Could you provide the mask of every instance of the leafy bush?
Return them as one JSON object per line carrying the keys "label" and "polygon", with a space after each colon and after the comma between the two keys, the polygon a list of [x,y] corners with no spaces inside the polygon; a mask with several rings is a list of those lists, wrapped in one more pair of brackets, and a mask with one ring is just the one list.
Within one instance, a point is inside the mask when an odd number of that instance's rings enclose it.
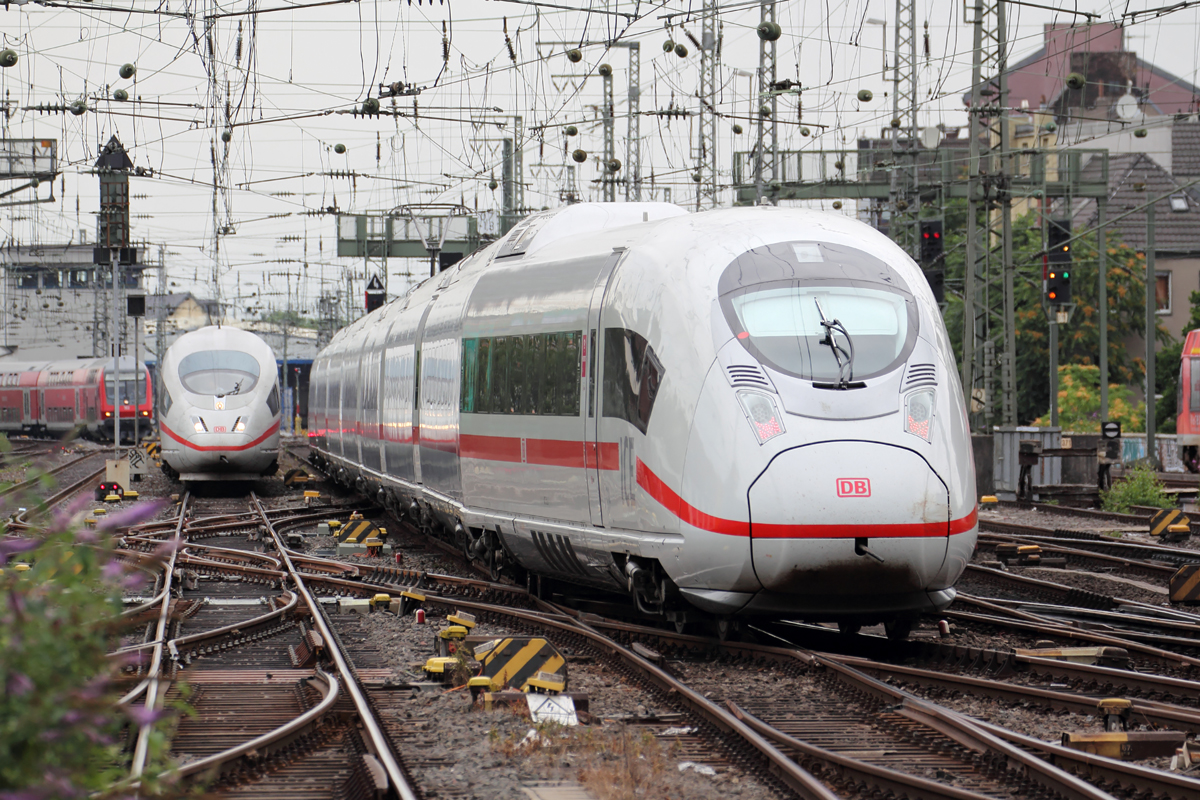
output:
{"label": "leafy bush", "polygon": [[[122,668],[130,662],[109,655],[121,646],[123,592],[142,586],[148,574],[117,559],[112,530],[144,520],[157,509],[151,503],[111,516],[102,530],[83,529],[77,524],[89,498],[85,498],[70,511],[50,513],[40,501],[30,504],[33,514],[41,513],[33,529],[15,534],[9,530],[9,509],[0,501],[0,632],[0,760],[0,798],[24,800],[99,797],[131,793],[122,784],[129,776],[128,758],[121,753],[126,730],[154,720],[162,713],[137,704],[119,705]],[[141,794],[154,794],[163,789],[165,739],[157,732],[152,743],[153,758],[142,784]],[[43,474],[43,488],[53,483]]]}
{"label": "leafy bush", "polygon": [[[1094,365],[1073,364],[1059,366],[1058,373],[1059,424],[1063,430],[1079,433],[1098,433],[1100,429],[1100,404],[1099,367]],[[1123,432],[1141,432],[1145,430],[1145,404],[1140,402],[1135,404],[1130,401],[1131,392],[1128,387],[1110,383],[1108,419],[1120,422]],[[1034,426],[1045,427],[1050,426],[1050,415],[1048,410],[1043,416],[1034,421]]]}
{"label": "leafy bush", "polygon": [[1127,471],[1123,479],[1114,483],[1110,489],[1101,493],[1103,510],[1124,513],[1128,512],[1131,506],[1138,505],[1165,508],[1174,508],[1177,504],[1176,499],[1165,493],[1163,482],[1159,481],[1154,471],[1146,466],[1137,466]]}

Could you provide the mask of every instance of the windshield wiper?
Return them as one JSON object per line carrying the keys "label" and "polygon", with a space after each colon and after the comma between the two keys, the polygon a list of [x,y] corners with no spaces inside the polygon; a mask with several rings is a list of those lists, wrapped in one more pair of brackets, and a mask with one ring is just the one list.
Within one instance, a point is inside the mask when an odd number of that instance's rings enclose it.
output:
{"label": "windshield wiper", "polygon": [[[814,298],[814,302],[821,318],[820,323],[825,330],[825,337],[819,343],[830,347],[839,369],[837,388],[842,389],[849,389],[853,376],[854,347],[850,336],[842,323],[838,319],[829,320],[822,308],[818,298]],[[840,333],[845,339],[849,350],[844,349],[836,343],[833,337],[834,332]]]}
{"label": "windshield wiper", "polygon": [[240,391],[241,381],[235,382],[235,384],[231,392],[229,392],[229,395],[237,395]]}

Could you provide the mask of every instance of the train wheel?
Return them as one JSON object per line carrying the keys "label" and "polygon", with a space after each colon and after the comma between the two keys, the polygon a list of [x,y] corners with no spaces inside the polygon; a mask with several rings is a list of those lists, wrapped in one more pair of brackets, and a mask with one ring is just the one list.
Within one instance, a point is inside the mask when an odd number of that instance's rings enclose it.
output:
{"label": "train wheel", "polygon": [[839,630],[842,634],[851,635],[859,633],[862,627],[861,622],[843,620],[838,622],[838,626]]}
{"label": "train wheel", "polygon": [[715,622],[715,626],[717,638],[722,642],[739,641],[741,637],[741,627],[739,622],[729,618],[718,618]]}
{"label": "train wheel", "polygon": [[894,619],[884,623],[885,632],[889,641],[902,641],[906,640],[911,632],[913,624],[912,620],[906,619]]}

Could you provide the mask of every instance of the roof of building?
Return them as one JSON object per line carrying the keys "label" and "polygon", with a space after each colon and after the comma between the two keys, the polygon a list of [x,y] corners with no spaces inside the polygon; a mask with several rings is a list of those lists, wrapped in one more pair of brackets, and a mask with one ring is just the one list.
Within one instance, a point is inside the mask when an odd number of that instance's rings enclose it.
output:
{"label": "roof of building", "polygon": [[[1007,74],[1010,107],[1026,107],[1033,109],[1057,105],[1064,90],[1064,81],[1072,69],[1072,54],[1110,55],[1125,52],[1123,27],[1111,23],[1079,25],[1049,23],[1044,26],[1042,48],[1008,67]],[[1133,93],[1139,95],[1148,113],[1171,114],[1195,111],[1200,89],[1179,77],[1140,58],[1136,59],[1136,74],[1129,76]],[[1108,71],[1116,65],[1098,57],[1087,71]],[[1088,81],[1093,84],[1106,81],[1103,76],[1092,75]],[[964,103],[969,104],[970,92],[963,95]],[[1113,87],[1119,92],[1123,87]]]}
{"label": "roof of building", "polygon": [[1193,122],[1175,121],[1172,127],[1172,149],[1173,153],[1172,172],[1178,178],[1200,176],[1200,122]]}
{"label": "roof of building", "polygon": [[[1118,241],[1143,252],[1147,245],[1146,210],[1138,210],[1121,219],[1115,218],[1146,203],[1153,197],[1161,198],[1155,203],[1155,254],[1190,255],[1200,254],[1200,191],[1195,187],[1183,187],[1188,181],[1171,175],[1149,156],[1143,153],[1110,155],[1109,160],[1109,190],[1106,212],[1107,228],[1110,243]],[[1073,224],[1076,231],[1095,226],[1099,220],[1096,200],[1088,200],[1077,206]],[[1083,179],[1098,179],[1102,161],[1095,157],[1083,168]],[[1170,199],[1172,195],[1186,197],[1188,204],[1187,212],[1173,211]]]}
{"label": "roof of building", "polygon": [[182,305],[189,299],[193,300],[207,313],[211,315],[216,313],[219,308],[219,304],[216,300],[196,298],[191,292],[182,292],[163,295],[156,295],[148,294],[146,298],[147,316],[154,316],[160,307],[168,313],[172,312]]}

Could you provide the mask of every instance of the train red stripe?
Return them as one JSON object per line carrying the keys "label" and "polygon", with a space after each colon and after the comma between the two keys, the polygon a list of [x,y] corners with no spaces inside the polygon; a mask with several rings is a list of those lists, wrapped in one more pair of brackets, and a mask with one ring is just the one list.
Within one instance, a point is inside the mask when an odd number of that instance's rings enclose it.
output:
{"label": "train red stripe", "polygon": [[611,442],[599,442],[599,458],[597,463],[596,444],[572,440],[524,438],[524,457],[522,457],[522,438],[514,437],[461,434],[459,444],[462,457],[511,463],[523,463],[542,466],[553,466],[582,469],[586,466],[595,466],[603,470],[616,470],[619,466],[619,444]]}
{"label": "train red stripe", "polygon": [[[772,524],[760,523],[753,525],[753,535],[757,538],[883,538],[938,537],[966,532],[974,528],[977,521],[977,508],[964,517],[947,523],[865,524],[859,525],[809,524]],[[738,536],[750,536],[752,527],[750,522],[723,519],[704,513],[687,503],[638,458],[636,465],[636,481],[649,495],[682,521],[697,528],[719,534]]]}
{"label": "train red stripe", "polygon": [[239,451],[248,449],[261,443],[278,430],[281,421],[277,420],[268,428],[268,430],[256,439],[248,443],[239,445],[205,446],[193,444],[170,429],[166,424],[160,423],[162,431],[177,441],[191,449],[204,452],[219,451]]}

